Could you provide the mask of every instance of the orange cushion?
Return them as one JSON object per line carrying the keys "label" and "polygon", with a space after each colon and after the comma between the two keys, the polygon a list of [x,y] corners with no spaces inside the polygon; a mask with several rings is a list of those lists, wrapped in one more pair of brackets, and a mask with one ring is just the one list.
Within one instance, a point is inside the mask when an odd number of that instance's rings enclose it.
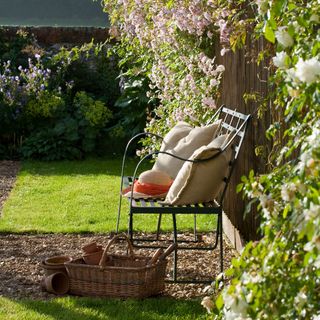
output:
{"label": "orange cushion", "polygon": [[[134,183],[133,192],[133,198],[150,197],[165,197],[169,190],[173,182],[173,180],[165,173],[158,170],[148,170],[140,174],[138,181],[137,179]],[[128,187],[122,191],[122,194],[128,197],[132,196],[131,195],[131,187]]]}
{"label": "orange cushion", "polygon": [[149,195],[158,195],[162,194],[167,193],[172,183],[172,182],[168,185],[163,185],[148,183],[142,183],[138,181],[137,180],[134,184],[134,191],[137,192]]}

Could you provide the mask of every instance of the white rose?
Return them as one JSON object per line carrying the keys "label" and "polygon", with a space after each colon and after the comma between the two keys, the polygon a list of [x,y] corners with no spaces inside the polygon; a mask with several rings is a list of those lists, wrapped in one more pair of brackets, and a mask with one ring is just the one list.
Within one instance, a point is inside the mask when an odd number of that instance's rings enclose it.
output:
{"label": "white rose", "polygon": [[295,184],[294,183],[290,183],[282,186],[281,191],[281,196],[283,200],[288,202],[293,200],[295,198],[296,188]]}
{"label": "white rose", "polygon": [[286,27],[279,27],[278,31],[275,32],[275,35],[277,40],[282,46],[286,48],[286,47],[290,47],[294,44],[294,40],[293,39],[290,35],[286,30]]}
{"label": "white rose", "polygon": [[286,68],[286,60],[287,56],[286,52],[282,51],[281,52],[277,52],[275,57],[273,57],[273,62],[276,67],[281,68]]}
{"label": "white rose", "polygon": [[287,81],[291,81],[289,82],[293,81],[294,83],[298,83],[299,79],[300,78],[297,78],[296,74],[296,70],[293,68],[291,68],[287,70]]}
{"label": "white rose", "polygon": [[305,61],[300,58],[299,58],[298,62],[295,67],[296,71],[295,70],[295,75],[301,82],[305,82],[309,84],[317,80],[317,79],[320,75],[320,61],[314,57],[314,58]]}

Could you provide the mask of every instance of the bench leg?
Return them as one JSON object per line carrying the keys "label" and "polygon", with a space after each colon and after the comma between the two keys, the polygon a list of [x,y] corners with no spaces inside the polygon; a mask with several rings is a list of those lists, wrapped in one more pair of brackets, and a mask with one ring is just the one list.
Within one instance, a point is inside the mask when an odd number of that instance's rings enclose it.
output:
{"label": "bench leg", "polygon": [[130,240],[132,244],[133,242],[133,215],[131,211],[131,209],[129,213],[128,229],[128,237]]}
{"label": "bench leg", "polygon": [[118,212],[116,224],[116,234],[118,234],[119,230],[119,225],[120,221],[121,211],[122,200],[121,189],[120,191],[120,195],[119,199]]}
{"label": "bench leg", "polygon": [[162,214],[160,213],[158,217],[157,232],[156,236],[156,240],[159,240],[159,236],[161,225],[162,218]]}
{"label": "bench leg", "polygon": [[177,233],[176,215],[174,214],[172,214],[173,224],[173,234],[174,238],[173,240],[176,245],[176,247],[174,251],[173,269],[173,281],[175,282],[177,279],[177,266],[178,254],[177,249],[178,251]]}
{"label": "bench leg", "polygon": [[223,233],[222,218],[222,214],[219,214],[218,218],[219,222],[218,230],[219,234],[220,248],[220,271],[222,274],[223,270]]}
{"label": "bench leg", "polygon": [[197,217],[195,213],[194,216],[194,241],[197,242]]}

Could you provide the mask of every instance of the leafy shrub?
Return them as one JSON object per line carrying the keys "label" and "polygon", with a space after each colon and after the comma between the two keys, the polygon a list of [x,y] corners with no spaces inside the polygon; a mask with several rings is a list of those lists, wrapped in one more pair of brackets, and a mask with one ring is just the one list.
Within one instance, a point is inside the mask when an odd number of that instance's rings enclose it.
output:
{"label": "leafy shrub", "polygon": [[[0,114],[1,126],[0,130],[1,158],[21,155],[25,158],[34,158],[46,160],[71,159],[83,158],[86,154],[96,152],[97,143],[108,137],[108,128],[117,124],[113,114],[117,108],[113,106],[119,95],[117,62],[113,57],[107,55],[108,45],[91,43],[78,47],[74,47],[69,50],[63,48],[57,53],[37,53],[30,57],[26,57],[26,63],[18,67],[14,61],[3,61],[0,72]],[[106,107],[110,102],[111,108]]]}
{"label": "leafy shrub", "polygon": [[[35,41],[33,37],[29,34],[21,30],[18,30],[14,38],[10,38],[5,28],[0,28],[0,61],[4,62],[7,61],[11,61],[14,68],[17,69],[18,66],[21,65],[26,68],[28,62],[27,57],[28,59],[28,51],[27,49],[32,47]],[[2,68],[0,65],[0,72]]]}
{"label": "leafy shrub", "polygon": [[83,156],[81,150],[76,146],[79,139],[77,121],[71,118],[67,118],[58,123],[52,128],[45,128],[29,136],[22,145],[21,151],[24,158],[30,158],[50,161],[54,160],[69,159],[79,159]]}
{"label": "leafy shrub", "polygon": [[104,127],[107,122],[112,116],[110,111],[101,100],[95,100],[90,97],[83,91],[77,93],[74,100],[74,105],[77,110],[78,117],[82,118],[83,117],[88,123],[91,127]]}
{"label": "leafy shrub", "polygon": [[65,107],[65,102],[61,96],[58,96],[53,93],[48,91],[41,92],[37,97],[31,98],[26,105],[25,111],[30,117],[35,118],[51,118],[55,116],[59,111],[61,112]]}
{"label": "leafy shrub", "polygon": [[127,129],[126,130],[131,136],[142,131],[145,127],[148,114],[150,114],[153,107],[149,100],[150,100],[146,95],[148,88],[149,81],[144,77],[136,76],[124,80],[123,89],[121,95],[115,103],[115,107],[117,107],[117,111],[116,115],[119,119],[119,125]]}
{"label": "leafy shrub", "polygon": [[68,112],[63,113],[61,118],[57,118],[53,123],[53,128],[48,124],[31,134],[24,142],[21,151],[24,158],[33,158],[45,160],[78,159],[83,158],[85,154],[93,152],[96,146],[97,140],[101,137],[102,131],[108,121],[111,117],[111,113],[104,103],[90,97],[84,92],[78,92],[75,97],[72,106]]}

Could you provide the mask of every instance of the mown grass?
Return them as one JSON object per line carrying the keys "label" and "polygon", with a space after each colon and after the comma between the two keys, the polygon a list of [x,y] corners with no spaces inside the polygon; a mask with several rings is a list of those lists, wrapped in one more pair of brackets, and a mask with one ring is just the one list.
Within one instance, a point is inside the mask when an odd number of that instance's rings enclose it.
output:
{"label": "mown grass", "polygon": [[[4,205],[0,221],[0,232],[23,233],[27,232],[44,233],[107,233],[115,230],[118,206],[121,162],[120,157],[112,159],[91,159],[80,161],[69,161],[49,162],[29,161],[23,162],[16,184]],[[135,217],[134,224],[136,230],[145,231],[155,231],[157,217],[153,215],[140,215]],[[203,217],[198,218],[199,230],[212,230],[214,226],[213,216]],[[180,230],[192,229],[193,224],[193,217],[181,216],[176,219]],[[123,232],[127,229],[127,201],[123,201],[122,217],[120,227]],[[162,226],[163,230],[170,230],[172,225],[171,216],[166,216],[163,220]],[[129,175],[133,173],[136,162],[130,158],[126,171]],[[146,170],[147,166],[141,169]]]}
{"label": "mown grass", "polygon": [[208,318],[204,309],[198,300],[189,301],[175,300],[167,298],[152,298],[141,300],[98,299],[88,298],[65,297],[55,299],[48,301],[20,300],[10,300],[6,298],[0,298],[0,319],[13,320],[88,320],[181,320],[199,320]]}

